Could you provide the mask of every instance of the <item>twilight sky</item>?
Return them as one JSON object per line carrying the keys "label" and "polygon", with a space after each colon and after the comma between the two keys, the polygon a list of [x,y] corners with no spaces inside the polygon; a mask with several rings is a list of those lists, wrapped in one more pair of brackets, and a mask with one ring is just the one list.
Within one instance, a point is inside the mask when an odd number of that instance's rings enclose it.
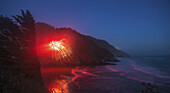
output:
{"label": "twilight sky", "polygon": [[27,9],[31,11],[36,21],[45,22],[52,25],[56,27],[70,27],[74,29],[83,34],[89,35],[101,39],[107,40],[109,43],[133,56],[159,56],[170,55],[170,0],[0,0],[0,14],[9,16],[17,14],[20,14],[20,9]]}

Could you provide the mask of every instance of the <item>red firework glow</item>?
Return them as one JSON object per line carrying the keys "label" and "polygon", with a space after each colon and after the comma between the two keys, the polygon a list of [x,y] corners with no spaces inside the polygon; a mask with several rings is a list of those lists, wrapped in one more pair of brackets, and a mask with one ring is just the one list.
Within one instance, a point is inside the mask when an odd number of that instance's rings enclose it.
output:
{"label": "red firework glow", "polygon": [[64,47],[65,48],[62,43],[63,42],[57,41],[52,41],[49,45],[51,49],[53,49],[57,51],[61,51]]}
{"label": "red firework glow", "polygon": [[71,51],[72,53],[71,48],[70,46],[69,48],[69,45],[63,42],[65,40],[63,39],[59,41],[54,41],[50,42],[49,46],[52,51],[53,49],[53,55],[52,53],[53,58],[57,59],[55,60],[60,60],[61,61],[62,60],[67,61],[65,60],[69,60],[73,57],[71,57]]}

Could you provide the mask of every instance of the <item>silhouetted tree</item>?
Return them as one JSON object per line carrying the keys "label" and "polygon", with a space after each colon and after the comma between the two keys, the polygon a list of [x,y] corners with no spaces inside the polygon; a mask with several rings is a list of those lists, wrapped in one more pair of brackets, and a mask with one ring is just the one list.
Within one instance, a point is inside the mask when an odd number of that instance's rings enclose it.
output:
{"label": "silhouetted tree", "polygon": [[[0,91],[4,92],[2,93],[18,92],[20,91],[19,84],[18,86],[14,79],[15,78],[14,73],[15,75],[19,73],[20,73],[21,69],[19,67],[21,64],[22,63],[20,57],[20,46],[18,42],[17,41],[17,33],[20,31],[18,26],[16,25],[18,24],[13,23],[12,19],[11,19],[7,17],[3,17],[1,14],[0,19],[0,68],[1,74],[0,72],[1,79],[0,84],[1,88]],[[14,77],[11,77],[12,76]]]}
{"label": "silhouetted tree", "polygon": [[29,71],[27,77],[33,78],[37,80],[38,81],[42,82],[40,70],[40,64],[36,51],[36,39],[35,24],[35,20],[33,18],[31,13],[30,13],[27,9],[25,13],[22,9],[21,11],[22,15],[17,15],[12,17],[20,24],[20,28],[22,33],[20,36],[20,39],[17,40],[19,41],[21,48],[21,50],[22,58],[25,65],[26,63],[27,69],[25,70]]}
{"label": "silhouetted tree", "polygon": [[40,65],[36,51],[35,42],[35,29],[34,24],[35,22],[31,14],[28,10],[25,12],[21,9],[22,15],[22,16],[17,15],[12,17],[16,18],[14,19],[20,24],[18,27],[17,23],[13,22],[13,20],[7,17],[0,16],[0,65],[0,72],[1,70],[0,77],[0,87],[0,92],[5,93],[43,93],[48,91],[45,91],[45,87],[43,86],[43,82],[41,77],[40,66]]}
{"label": "silhouetted tree", "polygon": [[31,14],[27,9],[25,13],[22,9],[21,11],[22,15],[17,15],[12,17],[20,24],[21,33],[23,34],[21,34],[19,39],[18,40],[21,46],[22,56],[24,60],[23,60],[25,64],[27,64],[30,68],[31,66],[30,70],[33,71],[35,70],[36,72],[38,68],[39,69],[40,69],[40,65],[36,51],[36,42],[35,44],[36,40],[35,25],[35,20],[33,18]]}
{"label": "silhouetted tree", "polygon": [[14,61],[14,59],[18,61],[20,58],[20,46],[17,40],[17,35],[20,30],[19,29],[18,25],[14,23],[13,23],[12,19],[11,19],[7,17],[3,17],[1,14],[0,19],[0,53],[1,51],[0,56],[1,58],[10,59],[12,58]]}

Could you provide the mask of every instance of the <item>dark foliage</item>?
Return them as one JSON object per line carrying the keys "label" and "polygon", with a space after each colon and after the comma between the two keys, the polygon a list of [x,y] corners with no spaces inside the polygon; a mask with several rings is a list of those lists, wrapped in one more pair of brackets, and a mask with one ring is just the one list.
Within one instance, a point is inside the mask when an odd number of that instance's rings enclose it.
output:
{"label": "dark foliage", "polygon": [[159,88],[150,83],[148,83],[142,82],[141,85],[144,86],[144,89],[139,92],[141,93],[161,93]]}
{"label": "dark foliage", "polygon": [[22,15],[22,16],[17,15],[13,16],[18,23],[21,24],[18,26],[15,22],[14,24],[13,20],[7,17],[0,16],[0,62],[0,66],[1,74],[0,72],[1,84],[1,89],[2,93],[43,93],[45,89],[41,78],[40,69],[40,64],[36,53],[35,46],[35,34],[34,21],[32,15],[27,9],[26,13],[22,10],[21,9]]}
{"label": "dark foliage", "polygon": [[40,43],[46,42],[47,38],[50,38],[54,36],[59,40],[65,38],[66,38],[68,42],[69,42],[73,52],[72,54],[72,58],[74,58],[65,64],[65,62],[53,62],[49,59],[52,57],[43,57],[43,55],[39,54],[42,64],[51,65],[49,64],[55,65],[53,64],[62,65],[84,65],[82,66],[91,65],[100,65],[102,64],[102,60],[115,60],[115,58],[113,54],[107,50],[103,48],[102,48],[97,45],[90,39],[86,36],[81,34],[70,28],[55,28],[47,24],[43,23],[36,23],[37,41],[37,45],[42,44]]}
{"label": "dark foliage", "polygon": [[1,30],[0,35],[0,53],[1,51],[0,56],[2,58],[6,58],[10,59],[12,58],[17,61],[19,60],[20,52],[18,54],[19,49],[20,51],[20,46],[18,42],[17,41],[17,35],[19,31],[19,29],[18,25],[13,23],[12,21],[13,20],[7,17],[0,16],[0,32]]}

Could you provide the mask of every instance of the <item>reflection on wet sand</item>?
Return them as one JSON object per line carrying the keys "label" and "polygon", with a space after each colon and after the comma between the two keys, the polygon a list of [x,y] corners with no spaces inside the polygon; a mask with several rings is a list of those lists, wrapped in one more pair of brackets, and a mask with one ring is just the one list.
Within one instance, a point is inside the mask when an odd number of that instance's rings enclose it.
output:
{"label": "reflection on wet sand", "polygon": [[47,87],[50,93],[141,93],[139,92],[147,87],[144,86],[140,84],[143,82],[147,84],[151,83],[154,87],[159,89],[160,91],[161,89],[161,93],[170,93],[169,87],[170,83],[169,80],[170,75],[160,71],[158,69],[148,66],[149,67],[140,65],[136,62],[137,63],[130,61],[123,61],[122,59],[122,62],[116,64],[119,64],[115,66],[109,65],[104,66],[86,67],[81,67],[71,68],[67,67],[55,68],[42,68],[41,71],[45,86]]}
{"label": "reflection on wet sand", "polygon": [[41,69],[42,75],[45,85],[48,89],[49,93],[70,93],[69,85],[70,83],[73,88],[73,86],[77,88],[75,89],[80,89],[80,84],[79,86],[80,81],[79,83],[78,78],[82,77],[91,76],[99,76],[95,74],[94,74],[81,70],[81,68],[77,67],[75,68],[43,68]]}
{"label": "reflection on wet sand", "polygon": [[70,93],[68,88],[68,84],[72,81],[72,75],[73,77],[72,73],[72,69],[74,68],[42,68],[41,71],[45,86],[48,88],[49,92],[50,93]]}
{"label": "reflection on wet sand", "polygon": [[49,93],[69,93],[68,86],[68,84],[69,80],[54,80],[56,81],[52,82],[51,86],[49,86],[49,90],[48,88]]}

